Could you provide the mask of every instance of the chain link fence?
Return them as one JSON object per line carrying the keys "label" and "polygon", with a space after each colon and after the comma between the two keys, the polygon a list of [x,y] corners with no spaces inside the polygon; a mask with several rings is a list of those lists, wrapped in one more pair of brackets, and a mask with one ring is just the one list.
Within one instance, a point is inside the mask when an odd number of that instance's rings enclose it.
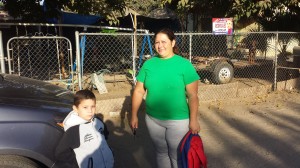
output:
{"label": "chain link fence", "polygon": [[[72,56],[72,48],[70,43],[67,38],[59,37],[15,37],[11,39],[7,46],[8,59],[10,73],[48,81],[63,81],[64,87],[70,86],[70,78],[75,90],[82,89],[89,89],[94,90],[99,101],[98,110],[104,113],[109,112],[116,115],[123,114],[130,110],[131,94],[135,81],[135,77],[139,69],[145,61],[156,54],[153,44],[154,39],[154,35],[141,30],[136,34],[130,29],[123,31],[118,31],[114,33],[98,33],[74,32],[75,36],[75,49],[76,58]],[[277,88],[279,83],[292,79],[297,79],[299,76],[299,62],[295,61],[287,61],[293,53],[294,46],[299,46],[300,33],[286,32],[251,32],[243,33],[236,32],[233,36],[221,35],[215,35],[211,33],[176,33],[176,41],[181,55],[190,60],[197,70],[201,79],[199,90],[199,96],[200,100],[205,100],[224,99],[232,97],[246,96],[260,92],[273,90]],[[242,88],[250,88],[246,91],[242,91]]]}
{"label": "chain link fence", "polygon": [[[250,33],[235,33],[234,36],[220,35],[215,35],[211,33],[176,33],[176,41],[181,55],[191,61],[197,70],[201,78],[199,90],[200,100],[226,99],[231,97],[244,96],[257,93],[270,91],[276,87],[277,82],[293,79],[299,77],[299,71],[279,67],[286,63],[286,56],[292,53],[293,46],[299,45],[299,33],[284,33],[272,32]],[[110,104],[107,111],[121,111],[124,107],[126,101],[130,102],[130,96],[134,83],[134,77],[133,72],[138,73],[139,69],[145,61],[156,54],[153,46],[154,34],[140,33],[134,37],[134,33],[116,33],[112,34],[104,33],[80,33],[80,45],[86,47],[81,47],[81,55],[84,55],[83,62],[83,88],[87,88],[93,86],[95,89],[102,90],[94,86],[91,74],[99,72],[98,74],[103,87],[108,91],[100,94],[99,98],[105,103],[101,104],[105,107]],[[246,92],[242,92],[238,89],[247,87],[251,88]],[[133,45],[134,38],[136,38],[137,46]],[[133,54],[135,49],[137,54]]]}
{"label": "chain link fence", "polygon": [[[292,54],[294,46],[299,46],[299,33],[287,32],[249,32],[245,33],[236,33],[232,36],[222,35],[215,35],[211,33],[204,33],[176,34],[179,38],[178,43],[183,55],[191,59],[191,61],[195,66],[201,76],[202,84],[210,84],[199,87],[204,94],[200,94],[200,99],[205,100],[209,100],[221,98],[225,99],[229,97],[236,97],[250,95],[255,95],[266,88],[270,91],[277,88],[277,84],[281,84],[280,89],[287,86],[282,86],[282,82],[298,78],[300,65],[295,60],[292,64],[286,61],[288,56]],[[248,87],[247,93],[243,93],[240,88],[244,88]],[[204,92],[209,88],[215,91],[212,93]],[[214,85],[217,84],[222,84],[223,83],[227,83],[227,88],[221,85]],[[290,68],[292,66],[295,68]]]}
{"label": "chain link fence", "polygon": [[18,74],[18,75],[45,81],[50,81],[58,84],[64,87],[74,90],[74,74],[72,69],[74,60],[72,56],[72,49],[70,41],[66,37],[50,36],[37,36],[27,37],[14,37],[9,40],[7,44],[7,50],[8,70],[10,74]]}
{"label": "chain link fence", "polygon": [[[104,113],[110,112],[113,115],[125,114],[125,112],[130,111],[131,93],[135,83],[135,76],[137,71],[144,61],[154,55],[151,42],[150,35],[146,33],[145,34],[123,33],[78,33],[78,40],[80,44],[79,57],[81,66],[82,74],[81,84],[83,89],[93,89],[99,92],[98,97],[99,110]],[[137,41],[136,46],[134,45],[134,41]]]}

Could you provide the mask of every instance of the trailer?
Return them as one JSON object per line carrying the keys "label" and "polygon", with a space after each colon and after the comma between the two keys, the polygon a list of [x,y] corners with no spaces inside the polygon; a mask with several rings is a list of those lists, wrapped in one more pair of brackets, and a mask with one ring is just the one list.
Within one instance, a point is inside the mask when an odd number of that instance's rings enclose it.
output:
{"label": "trailer", "polygon": [[191,60],[202,80],[207,80],[211,83],[216,84],[223,84],[230,83],[233,79],[235,75],[236,70],[238,70],[246,68],[254,68],[258,66],[262,66],[265,64],[271,64],[272,60],[270,61],[262,60],[258,60],[258,59],[253,63],[249,61],[249,50],[244,48],[240,48],[238,49],[228,49],[226,54],[223,54],[226,56],[192,56],[192,60]]}
{"label": "trailer", "polygon": [[224,57],[217,57],[219,56],[213,57],[204,57],[198,56],[200,57],[194,57],[192,61],[194,66],[202,79],[206,79],[216,84],[223,84],[228,83],[233,79],[234,75],[234,65],[232,61],[228,58]]}

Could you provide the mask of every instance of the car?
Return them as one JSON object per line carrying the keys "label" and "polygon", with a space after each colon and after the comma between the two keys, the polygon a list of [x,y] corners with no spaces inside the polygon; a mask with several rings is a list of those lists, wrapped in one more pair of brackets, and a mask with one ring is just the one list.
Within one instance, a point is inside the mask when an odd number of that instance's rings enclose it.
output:
{"label": "car", "polygon": [[52,167],[55,163],[54,155],[55,149],[64,131],[60,125],[67,114],[71,111],[73,98],[74,94],[70,91],[50,83],[28,78],[15,75],[5,74],[0,74],[0,133],[0,167],[3,168],[43,168]]}

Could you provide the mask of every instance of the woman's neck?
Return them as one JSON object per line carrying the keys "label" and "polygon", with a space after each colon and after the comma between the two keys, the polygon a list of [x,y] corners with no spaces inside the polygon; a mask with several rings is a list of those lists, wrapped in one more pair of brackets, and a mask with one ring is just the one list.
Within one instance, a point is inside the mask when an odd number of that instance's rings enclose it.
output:
{"label": "woman's neck", "polygon": [[167,56],[163,56],[165,57],[160,56],[161,59],[167,59],[171,58],[176,54],[173,53]]}

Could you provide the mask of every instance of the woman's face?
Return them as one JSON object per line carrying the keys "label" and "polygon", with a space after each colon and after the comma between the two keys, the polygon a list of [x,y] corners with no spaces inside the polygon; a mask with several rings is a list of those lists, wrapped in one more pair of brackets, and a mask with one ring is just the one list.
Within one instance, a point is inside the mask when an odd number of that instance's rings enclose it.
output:
{"label": "woman's face", "polygon": [[175,40],[171,41],[166,34],[160,33],[159,32],[156,36],[155,41],[155,49],[158,54],[159,54],[161,58],[169,58],[173,56],[174,55],[173,48],[175,45]]}

